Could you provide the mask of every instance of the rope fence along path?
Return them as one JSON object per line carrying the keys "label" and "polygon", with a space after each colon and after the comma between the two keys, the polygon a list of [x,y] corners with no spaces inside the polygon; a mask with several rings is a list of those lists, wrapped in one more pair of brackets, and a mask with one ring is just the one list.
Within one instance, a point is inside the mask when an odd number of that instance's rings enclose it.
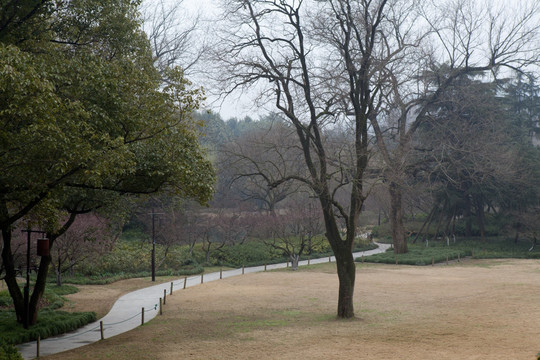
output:
{"label": "rope fence along path", "polygon": [[[175,288],[175,293],[187,287],[191,287],[203,283],[202,275],[198,275],[179,279],[172,282],[167,282],[140,289],[124,295],[117,300],[110,311],[105,317],[78,329],[73,332],[56,337],[40,340],[39,356],[45,356],[77,348],[101,340],[100,320],[103,323],[104,339],[106,339],[133,329],[141,325],[142,310],[144,307],[144,322],[151,320],[159,313],[159,305],[165,294],[171,295],[167,288]],[[275,269],[286,268],[286,263],[241,268],[232,270],[215,272],[204,275],[204,283],[229,277]],[[21,344],[17,346],[24,359],[35,359],[37,354],[37,341]],[[367,256],[386,251],[390,245],[384,244],[378,244],[379,248],[354,254],[355,257]],[[333,256],[329,258],[313,259],[298,262],[300,266],[323,263],[336,260]]]}

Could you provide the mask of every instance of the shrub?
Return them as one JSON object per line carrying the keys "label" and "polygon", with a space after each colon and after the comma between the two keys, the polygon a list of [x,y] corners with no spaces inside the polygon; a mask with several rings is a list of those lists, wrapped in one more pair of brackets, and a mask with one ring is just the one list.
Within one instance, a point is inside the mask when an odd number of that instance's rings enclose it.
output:
{"label": "shrub", "polygon": [[11,344],[6,343],[3,339],[0,339],[0,360],[23,360],[23,358],[16,348]]}
{"label": "shrub", "polygon": [[4,340],[0,339],[0,360],[23,360],[22,356],[19,352],[16,347],[11,344],[6,343]]}
{"label": "shrub", "polygon": [[[122,240],[117,242],[114,250],[98,259],[90,259],[76,267],[77,273],[86,277],[93,278],[110,277],[112,273],[115,276],[121,274],[120,278],[136,277],[151,270],[151,255],[152,245],[148,243],[143,243],[131,240]],[[192,258],[188,252],[187,247],[174,246],[170,248],[166,258],[162,263],[161,260],[164,256],[165,252],[165,248],[160,245],[156,245],[156,258],[160,265],[157,271],[163,271],[167,274],[171,273],[174,274],[178,273],[185,274],[198,273],[202,271],[200,267]],[[66,281],[72,282],[72,278]]]}
{"label": "shrub", "polygon": [[10,307],[12,304],[12,299],[7,289],[2,291],[0,291],[0,308],[3,307]]}
{"label": "shrub", "polygon": [[[101,273],[96,275],[84,276],[67,277],[63,280],[67,283],[79,285],[104,285],[113,283],[121,280],[134,278],[151,277],[151,271],[141,271],[143,272],[115,273]],[[186,266],[180,270],[156,270],[156,276],[188,276],[202,273],[204,269],[202,266],[192,261],[193,266]]]}
{"label": "shrub", "polygon": [[395,263],[397,258],[399,264],[412,265],[428,265],[432,263],[432,261],[436,263],[446,261],[447,256],[449,260],[456,259],[459,257],[463,257],[470,254],[465,251],[449,248],[438,247],[424,248],[418,245],[410,245],[408,253],[404,254],[395,255],[392,250],[382,253],[363,258],[365,262],[384,263]]}
{"label": "shrub", "polygon": [[217,264],[229,266],[233,267],[261,265],[265,263],[269,263],[283,261],[284,258],[280,252],[272,248],[260,241],[252,241],[232,246],[227,246],[214,253],[212,257]]}
{"label": "shrub", "polygon": [[16,323],[15,313],[12,311],[6,311],[0,312],[0,332],[4,340],[11,344],[16,344],[36,340],[39,335],[42,339],[60,334],[74,330],[96,320],[96,314],[93,312],[70,313],[62,311],[44,310],[38,314],[38,323],[25,330],[20,323]]}
{"label": "shrub", "polygon": [[429,247],[425,247],[425,244],[409,244],[409,253],[396,255],[390,249],[387,253],[372,255],[363,259],[367,262],[390,263],[395,263],[397,257],[399,264],[420,265],[426,265],[431,264],[432,260],[436,262],[446,261],[446,256],[450,260],[465,256],[470,256],[474,254],[474,258],[540,258],[540,248],[529,251],[531,244],[529,241],[521,240],[516,243],[511,239],[496,237],[492,237],[483,242],[478,238],[465,238],[460,239],[455,242],[451,241],[447,247],[446,241],[429,241]]}

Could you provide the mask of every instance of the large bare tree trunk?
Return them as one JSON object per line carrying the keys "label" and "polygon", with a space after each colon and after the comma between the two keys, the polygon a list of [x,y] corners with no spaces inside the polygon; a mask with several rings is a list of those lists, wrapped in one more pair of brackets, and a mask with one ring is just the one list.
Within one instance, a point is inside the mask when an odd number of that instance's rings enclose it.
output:
{"label": "large bare tree trunk", "polygon": [[403,221],[403,215],[402,194],[401,187],[397,184],[392,182],[389,187],[390,200],[390,219],[392,231],[392,237],[393,241],[394,253],[399,254],[407,253],[408,251],[407,240],[405,235],[405,231]]}
{"label": "large bare tree trunk", "polygon": [[351,251],[352,245],[348,244],[348,241],[342,239],[338,229],[333,218],[327,218],[327,212],[324,210],[325,216],[326,229],[327,231],[326,236],[331,246],[336,259],[336,265],[339,283],[338,302],[337,316],[340,318],[354,318],[354,307],[353,300],[355,281],[356,269],[353,255]]}
{"label": "large bare tree trunk", "polygon": [[350,251],[335,252],[335,253],[339,283],[339,291],[337,317],[349,319],[354,317],[354,310],[353,297],[354,293],[356,269],[354,259]]}

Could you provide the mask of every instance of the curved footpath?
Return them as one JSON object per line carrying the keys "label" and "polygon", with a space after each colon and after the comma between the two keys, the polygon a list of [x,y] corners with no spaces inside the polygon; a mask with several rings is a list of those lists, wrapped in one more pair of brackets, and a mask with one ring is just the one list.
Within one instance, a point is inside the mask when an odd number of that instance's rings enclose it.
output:
{"label": "curved footpath", "polygon": [[[163,297],[164,292],[169,295],[171,281],[137,290],[124,295],[117,300],[108,314],[101,319],[78,329],[73,332],[54,337],[41,340],[40,345],[40,356],[53,354],[80,347],[101,340],[100,322],[103,322],[104,338],[108,338],[128,331],[140,326],[142,309],[144,308],[144,316],[145,322],[155,317],[159,310],[159,299]],[[34,359],[37,354],[37,345],[35,341],[22,344],[17,346],[24,359]],[[375,243],[380,247],[368,251],[353,253],[355,258],[384,252],[391,246],[387,244]],[[186,287],[191,287],[201,283],[201,275],[186,278]],[[242,275],[242,268],[222,272],[223,278]],[[220,272],[204,274],[203,281],[208,282],[220,279]],[[184,288],[184,278],[173,281],[173,293]],[[244,273],[252,273],[265,271],[263,266],[245,268]],[[266,265],[267,270],[285,268],[287,263]],[[311,259],[310,264],[316,264],[328,262],[328,258]],[[308,260],[298,262],[300,266],[308,265]],[[335,261],[335,257],[331,256],[329,261]]]}

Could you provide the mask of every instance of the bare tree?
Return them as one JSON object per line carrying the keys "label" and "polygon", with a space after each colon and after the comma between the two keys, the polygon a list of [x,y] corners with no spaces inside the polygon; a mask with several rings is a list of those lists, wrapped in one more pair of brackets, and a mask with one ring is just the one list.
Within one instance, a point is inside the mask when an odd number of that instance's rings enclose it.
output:
{"label": "bare tree", "polygon": [[175,67],[180,66],[187,77],[198,73],[197,64],[208,48],[204,35],[200,30],[201,24],[201,18],[200,14],[191,14],[186,8],[183,0],[173,1],[160,0],[158,1],[148,1],[144,3],[141,9],[144,24],[144,28],[150,41],[154,57],[154,66],[158,69],[165,81],[167,80],[167,70]]}
{"label": "bare tree", "polygon": [[[427,119],[426,112],[430,105],[437,101],[455,81],[469,74],[483,74],[497,76],[505,68],[524,70],[535,65],[538,59],[538,15],[539,5],[531,2],[526,6],[520,7],[521,13],[506,14],[493,9],[493,3],[489,6],[475,6],[475,2],[466,0],[422,3],[405,0],[367,2],[365,1],[331,1],[332,15],[320,16],[317,29],[319,36],[334,48],[346,71],[339,74],[345,79],[354,79],[367,90],[359,103],[350,102],[347,112],[355,113],[358,106],[367,114],[377,142],[377,148],[384,182],[388,187],[390,202],[390,217],[395,253],[407,252],[406,234],[403,223],[403,193],[407,186],[406,172],[411,149],[411,142],[417,129]],[[380,16],[375,16],[368,10],[374,7]]]}
{"label": "bare tree", "polygon": [[[294,129],[307,171],[306,175],[302,174],[288,174],[270,185],[277,186],[294,180],[302,182],[318,198],[322,211],[328,240],[336,257],[339,282],[338,317],[349,318],[354,316],[353,296],[356,270],[352,251],[358,219],[365,196],[363,189],[363,176],[368,160],[368,140],[367,121],[371,109],[356,107],[358,111],[352,115],[345,114],[336,107],[340,100],[340,94],[326,90],[335,83],[327,79],[325,65],[318,62],[321,49],[316,49],[316,40],[307,38],[303,21],[306,14],[301,2],[251,1],[228,1],[231,18],[236,26],[229,26],[229,30],[220,39],[222,45],[216,54],[225,73],[223,81],[229,85],[229,91],[265,81],[269,85],[261,96],[270,96]],[[347,121],[354,134],[352,156],[343,167],[338,167],[340,161],[331,162],[334,152],[328,152],[330,146],[324,134],[326,128],[332,126],[337,121]],[[370,97],[368,84],[351,78],[347,84],[351,101],[359,106],[362,99]],[[372,26],[376,29],[383,15],[375,8],[368,11],[376,19]],[[348,195],[345,203],[340,203],[337,196],[345,188]],[[345,224],[345,234],[342,238],[340,224]],[[369,64],[365,64],[363,72],[369,70]]]}
{"label": "bare tree", "polygon": [[266,214],[260,223],[266,230],[267,237],[265,243],[275,249],[279,250],[288,257],[291,262],[292,271],[298,269],[300,257],[305,254],[311,254],[314,247],[318,247],[319,244],[315,244],[317,238],[316,236],[321,234],[323,230],[323,223],[320,210],[313,207],[310,199],[299,200],[290,204],[290,206],[276,213]]}
{"label": "bare tree", "polygon": [[[354,289],[355,268],[351,250],[355,235],[357,220],[366,195],[365,172],[368,163],[369,123],[373,129],[382,161],[382,174],[388,187],[391,201],[390,217],[392,224],[395,253],[407,252],[403,222],[402,195],[406,163],[413,134],[425,118],[427,107],[439,98],[451,83],[462,76],[474,72],[497,74],[503,67],[520,68],[534,65],[540,52],[536,51],[538,3],[525,8],[520,16],[504,15],[487,7],[476,9],[466,0],[419,4],[412,0],[355,1],[351,0],[305,1],[270,1],[228,0],[229,18],[228,28],[219,39],[221,46],[216,46],[223,83],[227,84],[226,93],[253,86],[262,89],[259,98],[261,102],[271,100],[294,127],[309,175],[305,176],[290,175],[274,182],[274,187],[294,179],[306,184],[318,198],[324,215],[327,237],[336,257],[340,286],[337,316],[346,318],[354,315],[352,300]],[[351,133],[353,150],[347,158],[340,157],[341,152],[330,152],[325,132],[339,124]],[[432,70],[441,69],[443,65],[449,69],[432,76],[424,76]],[[337,201],[339,192],[347,194],[347,202]],[[340,234],[340,221],[346,230],[344,238]]]}
{"label": "bare tree", "polygon": [[424,46],[428,61],[416,70],[420,81],[409,75],[410,81],[404,78],[400,69],[390,69],[393,78],[401,80],[395,81],[387,101],[394,104],[392,110],[394,114],[388,113],[396,122],[386,124],[387,133],[384,133],[383,118],[372,119],[373,128],[377,136],[378,147],[385,162],[391,200],[391,218],[395,252],[400,253],[408,251],[402,219],[402,203],[405,165],[410,154],[412,140],[417,129],[431,118],[427,113],[431,106],[440,100],[454,83],[472,74],[489,75],[495,78],[504,71],[504,68],[525,70],[538,60],[539,4],[521,2],[516,12],[497,10],[494,4],[477,5],[474,1],[450,1],[435,4],[434,8],[428,7],[420,8],[422,17],[429,25],[430,33],[428,39],[433,50]]}
{"label": "bare tree", "polygon": [[62,235],[57,238],[54,248],[51,251],[51,262],[56,274],[56,281],[58,286],[62,286],[62,274],[68,270],[70,275],[74,275],[74,266],[88,258],[101,256],[110,251],[115,240],[118,234],[116,236],[111,232],[111,228],[105,219],[101,218],[94,214],[80,214],[69,229]]}
{"label": "bare tree", "polygon": [[270,123],[266,122],[255,129],[239,137],[235,140],[225,145],[218,154],[218,166],[226,186],[234,192],[239,193],[240,200],[254,202],[260,210],[266,210],[273,212],[278,204],[283,201],[289,196],[299,191],[301,185],[293,182],[285,183],[278,187],[272,186],[275,182],[291,174],[297,174],[301,173],[302,154],[296,145],[294,138],[295,134],[293,129],[283,122],[274,121]]}

